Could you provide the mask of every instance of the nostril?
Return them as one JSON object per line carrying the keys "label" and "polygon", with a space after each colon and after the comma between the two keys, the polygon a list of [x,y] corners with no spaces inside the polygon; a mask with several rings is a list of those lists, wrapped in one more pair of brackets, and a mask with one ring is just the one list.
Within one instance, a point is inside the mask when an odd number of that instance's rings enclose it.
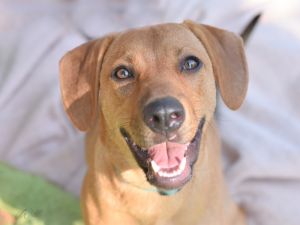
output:
{"label": "nostril", "polygon": [[174,112],[170,114],[170,118],[174,120],[176,120],[181,119],[181,115],[182,117],[181,113],[178,112]]}
{"label": "nostril", "polygon": [[162,122],[162,120],[159,115],[155,115],[151,116],[148,120],[149,124],[151,124],[153,126]]}
{"label": "nostril", "polygon": [[157,115],[155,115],[151,118],[154,123],[160,123],[161,121],[160,117]]}

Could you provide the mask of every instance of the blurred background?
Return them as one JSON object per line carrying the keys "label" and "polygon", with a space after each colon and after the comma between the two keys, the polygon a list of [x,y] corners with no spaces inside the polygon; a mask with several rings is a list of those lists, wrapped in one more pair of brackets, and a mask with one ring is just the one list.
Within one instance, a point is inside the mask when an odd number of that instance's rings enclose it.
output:
{"label": "blurred background", "polygon": [[239,33],[243,28],[257,13],[262,12],[262,17],[247,44],[247,54],[250,73],[250,84],[247,98],[242,108],[235,112],[228,110],[224,105],[220,105],[220,118],[219,123],[223,144],[224,171],[232,196],[246,210],[249,225],[300,225],[300,46],[300,0],[151,0],[0,0],[0,221],[11,221],[11,224],[32,224],[63,225],[80,223],[78,196],[85,171],[84,146],[84,134],[74,129],[64,113],[60,97],[58,62],[65,52],[87,41],[86,36],[96,38],[108,33],[134,27],[166,22],[181,22],[185,19],[190,19]]}

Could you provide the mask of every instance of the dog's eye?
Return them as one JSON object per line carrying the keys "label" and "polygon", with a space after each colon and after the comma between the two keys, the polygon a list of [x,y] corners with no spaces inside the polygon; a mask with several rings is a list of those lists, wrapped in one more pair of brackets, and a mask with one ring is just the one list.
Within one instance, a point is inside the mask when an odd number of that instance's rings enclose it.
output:
{"label": "dog's eye", "polygon": [[133,76],[132,72],[128,69],[122,66],[123,67],[119,67],[114,70],[112,75],[114,76],[112,77],[119,80],[126,79],[133,77]]}
{"label": "dog's eye", "polygon": [[181,70],[183,71],[192,72],[198,70],[202,67],[202,63],[197,57],[193,56],[189,56],[185,58],[182,63]]}

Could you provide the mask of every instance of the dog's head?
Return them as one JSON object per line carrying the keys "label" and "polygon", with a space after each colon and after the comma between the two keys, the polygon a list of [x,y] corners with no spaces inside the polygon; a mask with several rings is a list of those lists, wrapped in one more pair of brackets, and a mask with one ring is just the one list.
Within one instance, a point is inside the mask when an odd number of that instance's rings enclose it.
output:
{"label": "dog's head", "polygon": [[216,92],[218,88],[226,105],[232,109],[237,109],[243,101],[247,90],[248,76],[244,52],[243,43],[240,37],[230,32],[204,25],[196,24],[190,21],[186,21],[182,24],[166,24],[147,27],[110,35],[98,40],[92,41],[78,47],[66,54],[61,61],[61,88],[65,109],[74,125],[81,130],[85,131],[98,124],[99,115],[103,116],[100,126],[109,131],[110,140],[116,144],[118,154],[130,155],[132,166],[138,166],[144,171],[149,182],[161,189],[179,189],[191,179],[193,166],[197,159],[201,140],[201,136],[214,114],[216,103]]}

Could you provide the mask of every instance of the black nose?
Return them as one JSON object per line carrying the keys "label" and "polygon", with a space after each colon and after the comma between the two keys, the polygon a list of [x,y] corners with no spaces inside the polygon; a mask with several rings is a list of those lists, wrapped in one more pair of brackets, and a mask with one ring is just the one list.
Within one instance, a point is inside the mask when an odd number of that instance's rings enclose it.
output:
{"label": "black nose", "polygon": [[146,105],[143,112],[144,116],[144,120],[148,127],[153,131],[159,133],[168,133],[177,130],[183,123],[185,118],[185,114],[184,109],[182,105],[177,99],[171,97],[168,97],[155,100]]}

